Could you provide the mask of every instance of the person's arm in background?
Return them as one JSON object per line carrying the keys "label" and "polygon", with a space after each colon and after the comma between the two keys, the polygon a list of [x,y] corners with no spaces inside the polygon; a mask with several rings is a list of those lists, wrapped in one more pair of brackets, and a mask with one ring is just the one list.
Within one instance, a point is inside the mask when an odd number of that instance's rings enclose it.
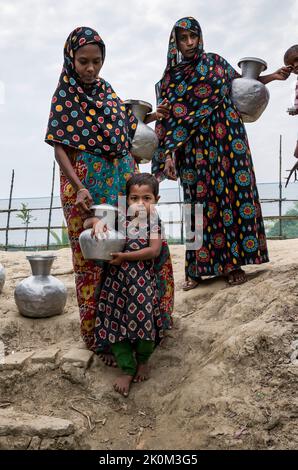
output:
{"label": "person's arm in background", "polygon": [[284,66],[279,69],[275,72],[270,74],[264,75],[258,77],[258,81],[259,81],[264,84],[270,83],[271,81],[280,80],[285,80],[288,78],[292,71],[292,66]]}
{"label": "person's arm in background", "polygon": [[73,168],[69,158],[66,152],[64,147],[60,144],[55,143],[54,148],[55,154],[55,158],[60,168],[65,176],[69,181],[72,186],[77,193],[76,201],[75,205],[85,213],[90,213],[90,206],[93,202],[92,198],[87,188],[85,188],[76,174]]}
{"label": "person's arm in background", "polygon": [[156,111],[149,114],[145,117],[144,123],[147,124],[154,121],[163,119],[164,118],[168,118],[170,114],[170,105],[169,101],[165,98],[159,105],[157,105]]}

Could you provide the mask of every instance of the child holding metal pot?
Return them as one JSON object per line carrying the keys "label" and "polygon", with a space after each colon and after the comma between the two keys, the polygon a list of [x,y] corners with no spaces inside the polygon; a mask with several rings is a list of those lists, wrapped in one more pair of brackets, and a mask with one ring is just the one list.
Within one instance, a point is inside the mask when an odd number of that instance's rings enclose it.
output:
{"label": "child holding metal pot", "polygon": [[[157,283],[154,267],[154,262],[161,254],[163,244],[160,221],[154,207],[159,199],[159,183],[153,175],[146,173],[134,174],[128,181],[126,187],[127,209],[127,216],[125,221],[127,234],[125,246],[123,252],[111,253],[112,257],[100,290],[97,313],[95,323],[95,336],[97,346],[102,349],[110,348],[122,373],[114,382],[114,389],[124,396],[128,396],[131,383],[145,381],[148,377],[148,361],[155,347],[163,337],[163,323],[159,306]],[[92,232],[95,237],[108,236],[109,227],[94,216],[85,221],[85,228],[92,228]]]}

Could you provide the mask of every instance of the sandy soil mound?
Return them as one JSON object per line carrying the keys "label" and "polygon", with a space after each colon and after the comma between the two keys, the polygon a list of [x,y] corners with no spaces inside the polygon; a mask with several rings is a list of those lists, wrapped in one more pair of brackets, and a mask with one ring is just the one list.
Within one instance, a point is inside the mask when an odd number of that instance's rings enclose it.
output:
{"label": "sandy soil mound", "polygon": [[[6,268],[7,279],[0,300],[0,337],[5,345],[5,353],[56,350],[52,358],[34,361],[31,356],[21,365],[7,368],[0,365],[0,448],[167,449],[296,449],[298,442],[298,402],[297,393],[298,371],[298,322],[298,240],[273,241],[269,244],[271,263],[261,266],[247,267],[249,282],[241,286],[228,287],[223,279],[207,279],[200,287],[188,292],[181,291],[183,275],[183,246],[171,247],[176,280],[175,323],[163,346],[156,350],[151,360],[151,378],[145,383],[133,385],[129,398],[125,399],[114,392],[111,385],[117,371],[107,367],[95,356],[80,362],[66,360],[64,355],[75,347],[85,353],[79,334],[78,312],[69,249],[58,251],[52,273],[64,282],[68,291],[68,301],[63,315],[44,320],[32,320],[20,316],[13,299],[13,292],[17,282],[31,273],[24,253],[1,253],[1,262]],[[39,424],[49,421],[49,426]]]}

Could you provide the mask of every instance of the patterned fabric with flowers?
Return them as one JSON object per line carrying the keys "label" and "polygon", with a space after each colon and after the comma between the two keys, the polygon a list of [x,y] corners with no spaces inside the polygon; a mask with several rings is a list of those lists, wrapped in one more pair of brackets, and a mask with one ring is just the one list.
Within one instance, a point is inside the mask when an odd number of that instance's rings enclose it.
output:
{"label": "patterned fabric with flowers", "polygon": [[[239,76],[230,64],[217,54],[204,52],[202,35],[199,23],[192,16],[177,21],[170,35],[169,50],[176,53],[168,54],[167,66],[163,77],[156,87],[158,101],[167,98],[171,104],[171,113],[169,119],[158,122],[156,128],[159,139],[159,147],[152,162],[152,171],[161,180],[165,179],[164,166],[167,153],[173,155],[177,173],[183,188],[184,202],[192,205],[203,204],[203,245],[199,250],[187,250],[185,269],[187,278],[197,280],[203,275],[221,275],[247,264],[260,264],[268,261],[268,257],[264,227],[249,145],[242,119],[230,96],[232,80]],[[187,61],[182,58],[177,46],[176,35],[177,27],[195,32],[199,37],[199,44],[194,58]],[[198,226],[193,210],[192,219],[192,227]]]}

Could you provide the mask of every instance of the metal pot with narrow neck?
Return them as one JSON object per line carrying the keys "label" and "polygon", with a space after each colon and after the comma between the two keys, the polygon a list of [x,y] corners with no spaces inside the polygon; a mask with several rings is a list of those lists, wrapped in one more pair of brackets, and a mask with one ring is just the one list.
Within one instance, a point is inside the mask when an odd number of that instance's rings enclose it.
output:
{"label": "metal pot with narrow neck", "polygon": [[148,163],[152,160],[154,152],[158,146],[158,139],[153,129],[144,123],[145,116],[152,111],[152,107],[150,103],[140,100],[135,100],[131,99],[124,102],[125,105],[130,107],[133,113],[138,119],[138,123],[137,127],[132,143],[131,152],[133,156],[137,159],[139,163]]}
{"label": "metal pot with narrow neck", "polygon": [[254,122],[261,116],[268,104],[270,95],[268,90],[265,85],[258,80],[260,73],[267,69],[267,63],[261,59],[253,57],[245,57],[239,61],[238,65],[241,69],[242,73],[242,77],[233,80],[232,83],[231,97],[238,110],[241,114],[244,122]]}
{"label": "metal pot with narrow neck", "polygon": [[86,229],[80,234],[79,241],[82,253],[85,259],[108,261],[112,259],[111,253],[120,252],[124,249],[126,239],[125,234],[115,229],[116,225],[116,218],[118,214],[118,208],[108,204],[97,205],[91,206],[94,212],[94,215],[103,221],[107,226],[107,231],[97,238],[91,236],[92,229]]}
{"label": "metal pot with narrow neck", "polygon": [[34,318],[44,318],[62,314],[66,303],[67,295],[66,288],[62,282],[50,274],[51,268],[54,260],[57,256],[49,255],[31,255],[26,257],[31,264],[32,275],[24,279],[16,286],[14,294],[15,301],[20,313],[24,316]]}

